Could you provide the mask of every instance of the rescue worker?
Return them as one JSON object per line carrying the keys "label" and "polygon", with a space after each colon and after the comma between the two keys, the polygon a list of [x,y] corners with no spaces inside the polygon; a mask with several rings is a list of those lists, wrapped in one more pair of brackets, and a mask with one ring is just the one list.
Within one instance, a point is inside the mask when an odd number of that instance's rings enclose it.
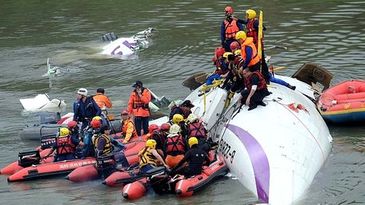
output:
{"label": "rescue worker", "polygon": [[129,164],[123,152],[124,146],[120,146],[120,144],[110,136],[110,128],[107,126],[103,125],[101,121],[97,119],[93,119],[91,122],[91,125],[94,130],[93,140],[92,138],[96,157],[103,157],[113,155],[116,162],[116,168],[118,169],[129,167]]}
{"label": "rescue worker", "polygon": [[96,95],[92,97],[101,110],[105,111],[107,107],[109,109],[112,108],[112,103],[110,99],[105,95],[105,91],[104,88],[98,88],[96,92]]}
{"label": "rescue worker", "polygon": [[203,121],[199,119],[196,115],[192,113],[192,114],[189,115],[187,119],[188,127],[188,136],[192,136],[196,137],[199,141],[199,142],[201,141],[205,142],[205,141],[207,138],[207,131],[204,125],[203,126]]}
{"label": "rescue worker", "polygon": [[82,123],[81,130],[82,134],[84,130],[89,124],[89,123],[94,116],[100,116],[101,114],[101,110],[92,97],[87,97],[88,93],[87,89],[84,88],[80,88],[77,92],[77,100],[73,105],[73,109],[74,115],[73,120],[79,122],[77,123]]}
{"label": "rescue worker", "polygon": [[173,116],[172,123],[172,124],[176,124],[179,125],[180,129],[180,133],[183,137],[185,140],[188,136],[188,129],[183,116],[180,114],[176,114]]}
{"label": "rescue worker", "polygon": [[221,44],[223,48],[224,48],[226,52],[230,52],[230,44],[235,40],[235,36],[238,31],[242,31],[244,29],[243,28],[242,24],[238,22],[236,18],[233,17],[233,9],[231,6],[227,6],[226,8],[225,6],[225,20],[222,22],[221,27]]}
{"label": "rescue worker", "polygon": [[252,71],[248,68],[247,68],[245,69],[244,69],[243,73],[245,80],[244,79],[246,89],[241,93],[242,96],[241,101],[242,106],[244,104],[249,107],[248,110],[250,110],[255,109],[258,105],[265,106],[267,105],[263,102],[264,97],[270,95],[270,92],[268,91],[266,82],[264,78],[260,72],[258,71]]}
{"label": "rescue worker", "polygon": [[121,114],[122,122],[121,120],[122,126],[122,137],[124,138],[123,142],[124,144],[129,142],[132,139],[137,139],[138,137],[138,136],[134,123],[130,118],[129,114],[127,110],[123,110]]}
{"label": "rescue worker", "polygon": [[[259,24],[259,20],[256,16],[256,12],[252,9],[248,9],[247,11],[246,9],[246,20],[237,20],[241,23],[246,25],[246,31],[247,37],[251,37],[253,38],[253,42],[258,50],[258,38]],[[261,43],[261,65],[262,71],[261,71],[267,83],[269,82],[269,73],[268,66],[265,59],[264,51],[264,47],[263,40],[264,36],[262,36]],[[263,25],[263,31],[267,30],[266,29]]]}
{"label": "rescue worker", "polygon": [[188,162],[188,168],[183,171],[184,176],[187,178],[192,176],[201,174],[203,167],[204,164],[209,164],[210,162],[209,158],[207,154],[203,149],[198,146],[198,140],[196,137],[193,137],[189,138],[188,143],[190,147],[189,151],[186,152],[182,160],[178,163],[176,167],[171,170],[171,173],[174,173],[181,168],[182,165],[186,162]]}
{"label": "rescue worker", "polygon": [[172,106],[169,118],[171,121],[173,117],[176,114],[181,114],[185,120],[185,118],[186,118],[192,113],[191,108],[195,107],[194,106],[191,102],[190,100],[185,100],[181,105],[177,106]]}
{"label": "rescue worker", "polygon": [[44,158],[46,158],[50,155],[55,151],[56,151],[54,159],[55,162],[59,161],[76,159],[75,158],[75,156],[76,148],[79,143],[79,139],[75,137],[72,137],[72,136],[69,129],[65,127],[61,127],[59,131],[59,136],[57,137],[54,145],[50,151]]}
{"label": "rescue worker", "polygon": [[150,170],[156,167],[160,164],[161,164],[167,168],[168,168],[167,164],[165,163],[163,159],[158,153],[156,150],[156,141],[152,139],[150,139],[146,141],[146,145],[144,149],[140,151],[138,155],[139,155],[140,160],[139,165],[140,169],[140,173],[144,174],[148,172]]}
{"label": "rescue worker", "polygon": [[164,157],[164,151],[163,153],[165,143],[167,138],[168,133],[170,128],[171,127],[169,123],[162,123],[160,127],[159,132],[154,131],[151,136],[152,137],[150,138],[155,140],[157,144],[156,145],[156,149],[159,154]]}
{"label": "rescue worker", "polygon": [[234,55],[236,50],[240,50],[241,46],[240,48],[240,45],[238,41],[233,41],[230,45],[230,47],[231,51]]}
{"label": "rescue worker", "polygon": [[85,128],[83,140],[82,157],[83,158],[87,157],[88,156],[95,156],[94,149],[92,149],[92,137],[95,132],[99,128],[95,128],[95,127],[91,122],[95,123],[97,121],[102,125],[104,126],[102,127],[107,126],[107,125],[100,116],[96,116],[92,118],[92,119],[89,126]]}
{"label": "rescue worker", "polygon": [[187,150],[186,142],[185,141],[184,137],[180,134],[181,130],[179,126],[180,125],[174,124],[170,127],[169,134],[166,140],[164,148],[164,153],[166,157],[165,160],[167,165],[171,168],[175,167],[184,156],[184,155]]}
{"label": "rescue worker", "polygon": [[134,122],[138,136],[142,136],[142,129],[144,134],[148,133],[148,128],[149,118],[150,114],[149,105],[148,105],[151,100],[151,95],[150,91],[146,88],[143,87],[143,83],[140,81],[136,81],[134,85],[132,87],[136,88],[132,91],[132,92],[129,99],[128,106],[128,113],[132,115],[134,118]]}
{"label": "rescue worker", "polygon": [[247,67],[252,71],[260,71],[260,60],[261,60],[257,52],[257,49],[254,43],[253,42],[253,38],[251,37],[247,37],[245,32],[244,31],[240,31],[236,33],[236,38],[241,45],[241,54],[243,61],[244,59],[244,63],[242,66],[243,70],[244,69]]}

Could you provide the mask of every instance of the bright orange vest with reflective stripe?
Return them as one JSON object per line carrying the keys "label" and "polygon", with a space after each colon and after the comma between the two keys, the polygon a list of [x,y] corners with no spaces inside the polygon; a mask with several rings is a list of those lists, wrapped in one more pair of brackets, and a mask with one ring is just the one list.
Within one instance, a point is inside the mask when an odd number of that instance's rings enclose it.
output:
{"label": "bright orange vest with reflective stripe", "polygon": [[251,47],[252,51],[252,56],[251,60],[248,64],[248,67],[252,66],[256,64],[260,61],[260,58],[257,52],[257,50],[255,44],[253,42],[253,38],[251,37],[247,37],[245,41],[242,43],[241,48],[241,53],[242,59],[246,59],[246,52],[245,50],[247,46]]}
{"label": "bright orange vest with reflective stripe", "polygon": [[228,39],[232,39],[232,38],[234,39],[236,34],[239,30],[239,27],[237,25],[237,20],[234,19],[230,22],[226,20],[224,20],[225,28],[225,38]]}

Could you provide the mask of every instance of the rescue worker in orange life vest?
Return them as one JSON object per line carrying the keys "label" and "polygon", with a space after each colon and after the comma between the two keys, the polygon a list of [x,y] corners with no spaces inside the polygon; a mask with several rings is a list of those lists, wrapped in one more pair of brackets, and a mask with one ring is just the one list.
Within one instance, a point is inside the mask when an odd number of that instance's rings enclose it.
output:
{"label": "rescue worker in orange life vest", "polygon": [[138,137],[142,135],[141,131],[143,130],[143,134],[147,134],[148,132],[149,117],[150,115],[149,105],[148,105],[151,100],[151,94],[148,89],[143,87],[143,83],[140,81],[136,81],[134,85],[132,87],[136,88],[132,91],[132,92],[129,99],[128,106],[128,113],[134,116],[134,123],[137,133]]}
{"label": "rescue worker in orange life vest", "polygon": [[138,155],[139,155],[140,160],[139,165],[140,169],[140,173],[144,174],[148,172],[150,170],[160,165],[161,164],[167,168],[168,170],[168,167],[161,156],[160,156],[156,150],[156,141],[152,139],[150,139],[146,141],[146,145],[144,149],[140,151]]}
{"label": "rescue worker in orange life vest", "polygon": [[190,147],[189,151],[186,152],[184,158],[178,163],[176,167],[171,170],[172,175],[174,173],[181,168],[182,165],[186,162],[188,162],[188,168],[183,171],[183,173],[186,178],[192,176],[201,174],[203,167],[204,164],[208,165],[210,162],[209,158],[207,154],[203,149],[198,146],[198,139],[194,137],[190,137],[192,138],[189,138],[188,143]]}
{"label": "rescue worker in orange life vest", "polygon": [[243,70],[244,69],[248,67],[251,71],[260,71],[260,62],[261,60],[258,54],[257,49],[254,43],[253,42],[253,38],[251,37],[247,37],[245,32],[244,31],[240,31],[236,33],[236,38],[241,45],[241,54],[243,61],[244,59],[244,63],[242,66]]}
{"label": "rescue worker in orange life vest", "polygon": [[184,155],[188,148],[186,144],[185,140],[181,134],[180,133],[181,130],[179,126],[180,125],[174,124],[170,127],[169,133],[170,133],[167,137],[164,147],[164,153],[166,157],[165,160],[167,165],[171,168],[175,167],[184,156]]}
{"label": "rescue worker in orange life vest", "polygon": [[138,136],[134,123],[130,118],[129,114],[127,110],[123,110],[121,114],[122,121],[121,119],[122,127],[122,137],[124,138],[123,142],[124,144],[129,142],[132,139],[137,139],[138,137]]}
{"label": "rescue worker in orange life vest", "polygon": [[246,89],[241,93],[242,96],[241,101],[241,105],[245,105],[249,107],[248,110],[250,110],[255,109],[258,105],[265,106],[267,105],[263,102],[263,99],[267,96],[271,94],[268,90],[266,82],[262,75],[259,71],[252,71],[248,68],[247,68],[243,70],[244,81]]}
{"label": "rescue worker in orange life vest", "polygon": [[93,96],[93,98],[96,103],[102,111],[106,110],[106,108],[112,108],[112,103],[110,99],[105,95],[105,91],[104,88],[98,88],[96,92],[96,95]]}
{"label": "rescue worker in orange life vest", "polygon": [[235,42],[235,36],[238,31],[242,31],[243,29],[243,25],[239,22],[238,22],[236,18],[233,17],[233,9],[231,6],[227,6],[226,8],[225,6],[225,20],[222,22],[221,27],[221,44],[223,48],[224,48],[226,52],[230,52],[230,45],[234,40]]}
{"label": "rescue worker in orange life vest", "polygon": [[79,143],[79,139],[70,135],[70,131],[68,128],[62,127],[59,131],[59,135],[56,139],[56,142],[53,147],[50,151],[44,158],[46,158],[50,155],[55,151],[56,151],[54,159],[55,162],[59,161],[76,159],[75,158],[75,154],[76,148]]}

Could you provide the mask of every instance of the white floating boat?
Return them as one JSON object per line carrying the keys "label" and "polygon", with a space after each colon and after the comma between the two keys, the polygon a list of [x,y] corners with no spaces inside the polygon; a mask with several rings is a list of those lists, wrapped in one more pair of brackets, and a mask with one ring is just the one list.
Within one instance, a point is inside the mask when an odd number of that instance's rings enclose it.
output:
{"label": "white floating boat", "polygon": [[[224,156],[231,171],[248,190],[255,194],[261,203],[278,204],[282,205],[290,204],[299,199],[310,185],[314,177],[321,167],[330,153],[332,138],[326,125],[313,103],[314,90],[308,85],[291,77],[290,83],[298,88],[294,91],[278,84],[273,83],[267,88],[273,93],[264,99],[265,107],[260,106],[252,111],[248,111],[248,107],[244,106],[240,109],[239,101],[240,95],[236,94],[228,108],[224,110],[224,105],[227,94],[225,90],[218,87],[209,89],[204,95],[198,96],[199,91],[204,87],[198,88],[187,97],[195,106],[193,112],[203,118],[206,123],[212,137],[219,142],[219,150]],[[287,81],[289,77],[282,77]]]}

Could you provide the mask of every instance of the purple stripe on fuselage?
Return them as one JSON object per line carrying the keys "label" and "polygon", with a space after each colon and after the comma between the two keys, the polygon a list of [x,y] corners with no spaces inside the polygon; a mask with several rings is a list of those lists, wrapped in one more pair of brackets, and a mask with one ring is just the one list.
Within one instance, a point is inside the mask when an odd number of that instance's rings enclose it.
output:
{"label": "purple stripe on fuselage", "polygon": [[240,140],[244,145],[249,155],[252,165],[255,177],[256,187],[259,200],[265,203],[269,203],[269,192],[270,170],[269,163],[266,154],[261,146],[257,141],[251,134],[239,127],[231,124],[228,124],[227,128],[235,134]]}

